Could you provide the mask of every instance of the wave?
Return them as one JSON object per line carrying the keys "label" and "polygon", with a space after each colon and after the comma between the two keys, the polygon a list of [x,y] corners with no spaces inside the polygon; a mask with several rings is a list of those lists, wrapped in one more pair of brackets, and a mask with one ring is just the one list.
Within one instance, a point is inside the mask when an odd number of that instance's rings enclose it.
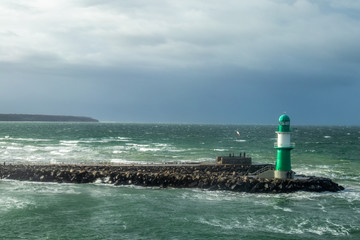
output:
{"label": "wave", "polygon": [[110,161],[111,163],[120,164],[148,164],[148,162],[142,161],[134,161],[122,159],[111,159]]}
{"label": "wave", "polygon": [[239,139],[235,140],[235,142],[246,142],[248,140],[242,139]]}
{"label": "wave", "polygon": [[149,152],[147,151],[154,152],[160,151],[163,149],[157,148],[145,147],[141,147],[137,149],[138,151],[143,152]]}
{"label": "wave", "polygon": [[316,176],[339,180],[342,181],[353,181],[351,182],[356,183],[360,182],[360,175],[354,172],[350,172],[346,171],[346,169],[342,167],[342,164],[328,165],[316,165],[302,164],[292,169],[298,174],[306,175],[311,176]]}
{"label": "wave", "polygon": [[226,149],[212,149],[215,151],[221,152],[228,151]]}
{"label": "wave", "polygon": [[283,215],[275,213],[271,213],[266,216],[245,216],[237,218],[234,217],[229,219],[227,218],[203,217],[199,217],[197,221],[199,224],[210,225],[208,226],[219,228],[226,231],[233,230],[239,230],[249,232],[258,232],[259,229],[270,234],[284,234],[294,237],[297,235],[302,237],[315,235],[317,236],[330,235],[340,237],[349,236],[351,232],[359,230],[359,227],[355,225],[350,225],[335,222],[335,221],[328,218],[316,222],[315,218],[310,220],[304,216],[299,217],[293,214],[292,218],[288,218]]}
{"label": "wave", "polygon": [[75,140],[60,140],[60,144],[66,145],[69,144],[71,145],[76,144],[91,144],[102,143],[121,142],[127,142],[131,141],[131,138],[125,137],[111,137],[107,138],[90,138]]}
{"label": "wave", "polygon": [[22,209],[26,208],[30,205],[35,205],[29,200],[28,200],[21,198],[10,197],[6,196],[7,197],[0,197],[0,212],[7,211],[9,211],[13,209]]}
{"label": "wave", "polygon": [[15,138],[8,136],[3,137],[5,138],[0,138],[0,141],[4,141],[9,142],[9,141],[22,142],[49,142],[54,140],[52,139],[48,139],[32,138]]}
{"label": "wave", "polygon": [[240,223],[237,219],[233,219],[229,222],[224,222],[224,220],[222,219],[214,219],[208,220],[202,217],[200,217],[198,221],[199,223],[212,226],[213,227],[219,228],[227,230],[238,229],[245,229],[245,227],[241,221]]}

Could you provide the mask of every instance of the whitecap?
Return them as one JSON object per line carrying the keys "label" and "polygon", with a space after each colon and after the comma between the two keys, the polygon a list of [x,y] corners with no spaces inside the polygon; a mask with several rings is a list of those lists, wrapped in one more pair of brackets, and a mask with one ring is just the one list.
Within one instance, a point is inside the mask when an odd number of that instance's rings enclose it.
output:
{"label": "whitecap", "polygon": [[130,141],[131,139],[127,137],[117,137],[117,140],[120,141],[125,141],[123,142],[127,141]]}
{"label": "whitecap", "polygon": [[17,209],[21,209],[25,208],[30,205],[32,205],[32,202],[28,200],[23,199],[19,199],[12,197],[6,197],[0,199],[0,209],[5,210]]}
{"label": "whitecap", "polygon": [[111,163],[122,164],[128,164],[141,163],[145,163],[147,162],[133,161],[122,159],[117,159],[115,158],[110,160]]}
{"label": "whitecap", "polygon": [[212,191],[200,189],[194,188],[196,189],[189,189],[189,191],[185,191],[182,195],[183,200],[184,199],[193,200],[199,201],[197,200],[206,201],[217,201],[221,202],[228,201],[232,201],[236,200],[241,196],[246,194],[247,193],[232,192],[224,191],[220,190]]}
{"label": "whitecap", "polygon": [[311,228],[306,230],[306,231],[317,234],[318,235],[330,234],[334,236],[345,236],[349,235],[349,233],[350,229],[348,229],[341,225],[333,222],[328,219],[326,219],[326,221],[327,225],[317,226],[312,225],[312,227]]}
{"label": "whitecap", "polygon": [[58,152],[63,153],[68,153],[72,151],[71,147],[70,149],[68,148],[62,148],[58,150],[60,151]]}
{"label": "whitecap", "polygon": [[265,226],[267,227],[265,228],[271,232],[275,232],[285,234],[302,234],[305,232],[302,229],[301,225],[296,227],[284,227],[283,225],[279,225],[274,228],[275,227],[271,225],[267,225],[269,226]]}
{"label": "whitecap", "polygon": [[151,145],[145,144],[141,144],[129,143],[125,143],[125,145],[135,149],[143,148],[148,147]]}
{"label": "whitecap", "polygon": [[223,152],[228,150],[225,149],[214,149],[214,151],[216,151]]}
{"label": "whitecap", "polygon": [[51,151],[50,153],[51,155],[64,156],[65,154],[58,151]]}
{"label": "whitecap", "polygon": [[30,138],[15,138],[8,136],[3,137],[5,138],[0,138],[0,140],[4,140],[8,141],[9,140],[13,141],[26,142],[44,142],[53,141],[50,139],[46,139]]}
{"label": "whitecap", "polygon": [[285,212],[293,212],[292,209],[284,207],[280,207],[275,205],[275,206],[272,207],[276,210],[281,210]]}
{"label": "whitecap", "polygon": [[67,146],[72,146],[76,145],[81,141],[75,140],[63,140],[59,142],[61,143],[59,144]]}
{"label": "whitecap", "polygon": [[6,147],[6,149],[11,150],[20,150],[23,148],[21,147],[17,147],[10,146]]}
{"label": "whitecap", "polygon": [[115,150],[111,153],[116,154],[124,153],[126,151]]}
{"label": "whitecap", "polygon": [[324,136],[324,138],[329,139],[332,137],[330,136]]}
{"label": "whitecap", "polygon": [[236,228],[241,228],[243,227],[241,223],[235,220],[231,221],[231,223],[222,221],[223,220],[217,219],[207,220],[201,217],[199,220],[200,223],[216,227],[218,228],[218,227],[226,230],[230,230]]}
{"label": "whitecap", "polygon": [[169,147],[169,144],[161,143],[160,143],[153,144],[157,147]]}
{"label": "whitecap", "polygon": [[138,150],[138,151],[143,152],[151,151],[152,152],[161,151],[161,149],[157,148],[152,148],[140,147]]}
{"label": "whitecap", "polygon": [[246,142],[248,140],[242,139],[239,139],[235,140],[235,142]]}
{"label": "whitecap", "polygon": [[31,152],[29,153],[35,152],[39,150],[39,148],[31,146],[26,146],[22,149],[26,151],[27,152]]}
{"label": "whitecap", "polygon": [[166,151],[171,152],[183,152],[187,150],[182,149],[169,149]]}

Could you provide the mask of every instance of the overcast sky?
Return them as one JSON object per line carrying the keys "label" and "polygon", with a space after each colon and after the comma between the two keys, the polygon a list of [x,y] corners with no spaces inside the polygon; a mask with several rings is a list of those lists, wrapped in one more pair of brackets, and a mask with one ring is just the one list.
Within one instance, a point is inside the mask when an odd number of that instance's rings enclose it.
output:
{"label": "overcast sky", "polygon": [[356,0],[253,0],[196,0],[50,0],[0,0],[0,113],[28,113],[89,116],[104,121],[137,122],[233,123],[238,124],[276,124],[279,116],[285,111],[290,115],[293,124],[360,125],[360,1]]}

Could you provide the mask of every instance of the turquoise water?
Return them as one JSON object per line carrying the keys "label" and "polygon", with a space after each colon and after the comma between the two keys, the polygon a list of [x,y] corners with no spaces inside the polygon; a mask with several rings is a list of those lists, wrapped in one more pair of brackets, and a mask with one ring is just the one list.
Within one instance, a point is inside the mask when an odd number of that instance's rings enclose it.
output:
{"label": "turquoise water", "polygon": [[[223,191],[207,191],[196,189],[167,189],[104,185],[100,183],[78,185],[74,184],[41,183],[0,180],[0,239],[360,239],[360,127],[320,127],[294,126],[291,140],[296,143],[296,148],[292,153],[292,162],[293,170],[300,174],[329,177],[347,189],[338,193],[311,193],[303,192],[276,195],[264,194],[235,193]],[[277,154],[273,147],[276,140],[276,126],[199,125],[92,123],[0,123],[0,161],[8,163],[110,163],[114,164],[135,162],[144,163],[203,161],[214,160],[217,155],[238,154],[245,151],[255,162],[274,163]],[[236,135],[236,130],[240,131],[240,136]]]}

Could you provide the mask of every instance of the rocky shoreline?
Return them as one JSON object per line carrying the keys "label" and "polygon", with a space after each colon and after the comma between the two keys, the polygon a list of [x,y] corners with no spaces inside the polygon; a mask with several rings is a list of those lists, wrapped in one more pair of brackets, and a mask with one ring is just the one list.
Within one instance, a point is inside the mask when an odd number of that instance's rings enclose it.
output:
{"label": "rocky shoreline", "polygon": [[52,182],[63,183],[87,183],[100,182],[105,184],[124,185],[135,185],[147,187],[174,188],[196,188],[214,190],[226,190],[238,192],[261,193],[289,193],[299,191],[321,192],[325,191],[336,192],[345,189],[330,179],[311,176],[298,176],[294,179],[266,179],[256,178],[250,174],[265,166],[266,165],[253,165],[249,166],[239,165],[197,164],[131,165],[39,165],[13,164],[0,167],[0,178],[24,181]]}

